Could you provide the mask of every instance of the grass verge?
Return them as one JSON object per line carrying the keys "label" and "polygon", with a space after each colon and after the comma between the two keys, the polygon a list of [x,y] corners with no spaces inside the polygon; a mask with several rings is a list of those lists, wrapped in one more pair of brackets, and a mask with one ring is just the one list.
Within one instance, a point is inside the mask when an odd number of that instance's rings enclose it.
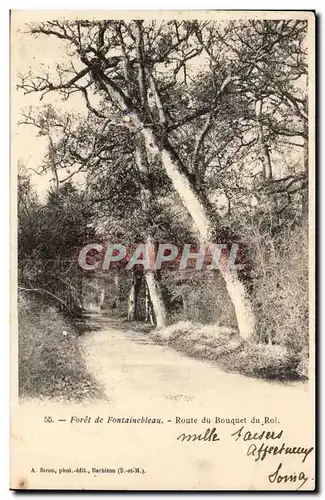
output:
{"label": "grass verge", "polygon": [[18,302],[19,340],[19,396],[24,397],[58,398],[63,400],[78,401],[102,398],[104,393],[102,389],[88,372],[84,361],[82,357],[78,339],[80,333],[76,325],[54,308],[43,302],[41,298],[21,295]]}
{"label": "grass verge", "polygon": [[273,380],[299,380],[308,378],[307,369],[308,362],[301,354],[280,345],[264,344],[258,344],[251,341],[242,340],[235,329],[214,325],[202,325],[187,321],[183,321],[152,333],[153,337],[158,341],[166,344],[193,357],[216,361],[225,371],[236,372],[252,377]]}

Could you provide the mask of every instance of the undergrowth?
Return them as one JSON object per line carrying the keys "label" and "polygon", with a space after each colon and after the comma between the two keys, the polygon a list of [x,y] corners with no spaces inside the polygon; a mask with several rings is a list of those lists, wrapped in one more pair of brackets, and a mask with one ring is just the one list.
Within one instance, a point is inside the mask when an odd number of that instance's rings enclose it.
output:
{"label": "undergrowth", "polygon": [[21,397],[30,397],[59,398],[64,400],[79,401],[86,399],[97,399],[103,397],[103,391],[86,368],[78,341],[79,331],[76,325],[55,308],[44,303],[40,298],[28,297],[20,295],[18,303],[19,376],[19,393]]}

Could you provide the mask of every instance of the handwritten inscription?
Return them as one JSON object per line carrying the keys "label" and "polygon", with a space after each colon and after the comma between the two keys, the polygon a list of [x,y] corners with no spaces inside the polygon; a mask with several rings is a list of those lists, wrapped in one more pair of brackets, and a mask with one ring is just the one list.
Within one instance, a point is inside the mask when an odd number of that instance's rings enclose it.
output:
{"label": "handwritten inscription", "polygon": [[216,431],[216,428],[211,428],[213,429],[207,428],[204,434],[187,434],[183,433],[178,436],[177,439],[178,440],[190,442],[191,441],[198,441],[211,442],[220,441],[220,440]]}
{"label": "handwritten inscription", "polygon": [[[270,446],[262,442],[261,444],[251,443],[247,451],[247,455],[255,457],[255,461],[262,461],[269,455],[294,454],[302,455],[302,462],[305,462],[308,455],[313,451],[314,447],[306,448],[299,446],[292,446],[294,447],[287,446],[285,442],[282,442],[280,446]],[[246,431],[244,426],[243,426],[230,435],[236,440],[243,439],[243,441],[277,440],[282,438],[283,434],[283,430],[277,431],[264,430],[260,432],[253,432],[249,430]]]}
{"label": "handwritten inscription", "polygon": [[[240,441],[245,442],[249,445],[247,449],[247,456],[253,457],[255,461],[264,461],[268,456],[287,455],[299,455],[303,464],[315,448],[313,447],[289,446],[283,441],[278,443],[283,438],[284,430],[275,430],[265,429],[256,432],[246,428],[245,426],[241,426],[229,435],[236,441]],[[281,462],[274,471],[267,475],[270,483],[281,484],[292,483],[299,489],[306,483],[309,478],[304,471],[292,472],[285,472]],[[211,429],[207,428],[204,432],[198,433],[181,433],[177,438],[178,441],[190,443],[191,442],[216,442],[221,441],[215,427]],[[278,442],[272,445],[273,440]]]}
{"label": "handwritten inscription", "polygon": [[231,434],[231,436],[235,437],[236,441],[237,441],[241,438],[245,441],[256,440],[269,439],[276,440],[274,439],[279,439],[281,438],[283,434],[283,430],[280,430],[279,432],[267,430],[263,430],[262,432],[252,432],[249,430],[245,431],[245,427],[243,425],[242,427],[238,429],[238,430]]}
{"label": "handwritten inscription", "polygon": [[[314,479],[303,469],[303,465],[312,454],[314,447],[308,447],[292,443],[287,443],[284,430],[277,426],[281,423],[276,416],[251,417],[247,425],[248,418],[240,416],[235,417],[205,416],[201,417],[177,416],[173,420],[167,419],[167,425],[174,423],[183,430],[177,433],[176,438],[180,445],[192,448],[197,446],[204,449],[205,444],[214,451],[223,453],[224,447],[219,447],[220,441],[224,441],[227,446],[227,440],[232,442],[229,451],[233,452],[233,447],[243,449],[245,455],[255,462],[266,462],[264,470],[266,480],[280,489],[301,489],[309,481]],[[74,415],[68,418],[58,419],[59,422],[67,422],[74,424],[98,424],[109,423],[134,424],[165,423],[164,419],[144,416],[106,417],[99,416],[95,417],[86,416],[80,417]],[[54,423],[52,416],[47,416],[43,418],[45,424]],[[194,429],[184,431],[184,428],[195,425]],[[287,457],[295,459],[286,464]],[[197,424],[202,424],[203,428],[197,430]],[[120,467],[118,471],[119,475],[124,469]],[[41,468],[40,473],[49,470]],[[273,428],[275,423],[278,428]]]}
{"label": "handwritten inscription", "polygon": [[285,444],[287,443],[282,443],[281,446],[268,446],[263,443],[259,447],[255,444],[250,445],[247,451],[247,455],[250,456],[250,455],[254,457],[256,461],[263,461],[268,455],[295,454],[302,455],[302,463],[304,463],[309,454],[313,451],[314,447],[306,448],[298,446],[290,447]]}

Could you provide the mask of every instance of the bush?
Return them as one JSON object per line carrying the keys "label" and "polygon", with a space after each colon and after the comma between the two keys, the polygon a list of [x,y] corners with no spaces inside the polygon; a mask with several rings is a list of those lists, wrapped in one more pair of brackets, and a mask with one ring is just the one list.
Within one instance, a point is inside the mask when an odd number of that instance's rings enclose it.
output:
{"label": "bush", "polygon": [[298,352],[304,351],[308,353],[309,339],[308,301],[309,291],[308,254],[308,230],[306,226],[284,231],[274,242],[271,238],[266,238],[256,245],[256,251],[254,267],[256,271],[256,277],[254,283],[254,303],[258,320],[258,327],[259,341],[271,342],[277,345],[281,345]]}
{"label": "bush", "polygon": [[163,342],[165,342],[179,350],[183,351],[192,356],[213,360],[218,359],[221,355],[238,348],[243,343],[237,334],[235,330],[225,327],[219,327],[216,325],[205,325],[183,321],[171,326],[167,327],[156,332],[156,337]]}
{"label": "bush", "polygon": [[219,361],[221,366],[228,371],[233,371],[257,378],[285,380],[303,378],[297,369],[300,362],[300,357],[294,352],[283,346],[260,344],[255,344],[247,342],[242,345],[242,349],[236,352],[231,352],[221,357]]}
{"label": "bush", "polygon": [[242,340],[234,329],[212,325],[201,325],[197,323],[183,321],[152,333],[155,338],[191,356],[216,361],[223,368],[228,371],[238,372],[249,376],[267,379],[276,379],[281,380],[306,378],[306,373],[302,373],[301,363],[303,358],[295,351],[285,346],[258,344]]}
{"label": "bush", "polygon": [[54,307],[50,307],[42,302],[41,298],[32,298],[21,295],[18,302],[19,338],[19,394],[23,397],[56,397],[68,400],[81,400],[87,398],[99,398],[103,396],[103,392],[91,375],[87,372],[85,364],[82,358],[78,341],[78,332],[75,326],[60,314]]}
{"label": "bush", "polygon": [[219,271],[188,271],[183,272],[177,271],[163,274],[162,279],[162,284],[168,291],[169,302],[167,303],[171,318],[171,322],[175,322],[186,320],[207,324],[211,323],[219,325],[225,325],[231,327],[237,326],[234,308],[229,298],[227,290]]}

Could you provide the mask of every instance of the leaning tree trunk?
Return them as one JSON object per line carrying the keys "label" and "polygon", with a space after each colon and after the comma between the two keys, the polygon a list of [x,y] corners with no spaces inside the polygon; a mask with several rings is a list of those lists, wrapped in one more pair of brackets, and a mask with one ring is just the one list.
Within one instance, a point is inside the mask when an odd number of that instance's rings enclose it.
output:
{"label": "leaning tree trunk", "polygon": [[[152,153],[160,154],[162,162],[168,176],[171,180],[175,189],[178,193],[184,206],[191,216],[200,236],[201,244],[212,243],[212,217],[203,194],[195,188],[178,157],[166,139],[162,148],[159,144],[150,128],[143,127],[141,132],[145,140],[146,146]],[[254,333],[255,329],[255,317],[249,296],[243,284],[240,280],[236,269],[225,266],[221,272],[231,301],[234,307],[239,331],[241,336],[246,339]]]}
{"label": "leaning tree trunk", "polygon": [[255,329],[255,318],[249,297],[244,285],[239,279],[236,269],[232,269],[228,266],[223,267],[221,264],[220,271],[225,282],[227,291],[235,310],[238,327],[241,337],[245,339],[249,338],[253,333]]}
{"label": "leaning tree trunk", "polygon": [[[108,78],[104,73],[98,72],[96,77],[100,83],[102,89],[105,89],[110,97],[125,114],[124,119],[125,124],[135,133],[139,134],[143,137],[147,154],[160,155],[163,166],[182,202],[192,218],[200,236],[201,243],[207,243],[212,240],[212,217],[209,213],[206,206],[206,201],[202,192],[198,191],[183,165],[180,159],[171,146],[166,135],[162,137],[151,128],[146,125],[134,108],[132,101],[123,92],[113,80]],[[234,306],[240,335],[244,338],[248,338],[254,332],[255,326],[255,319],[252,307],[247,293],[239,279],[236,271],[233,269],[222,274],[225,281],[230,298]]]}

